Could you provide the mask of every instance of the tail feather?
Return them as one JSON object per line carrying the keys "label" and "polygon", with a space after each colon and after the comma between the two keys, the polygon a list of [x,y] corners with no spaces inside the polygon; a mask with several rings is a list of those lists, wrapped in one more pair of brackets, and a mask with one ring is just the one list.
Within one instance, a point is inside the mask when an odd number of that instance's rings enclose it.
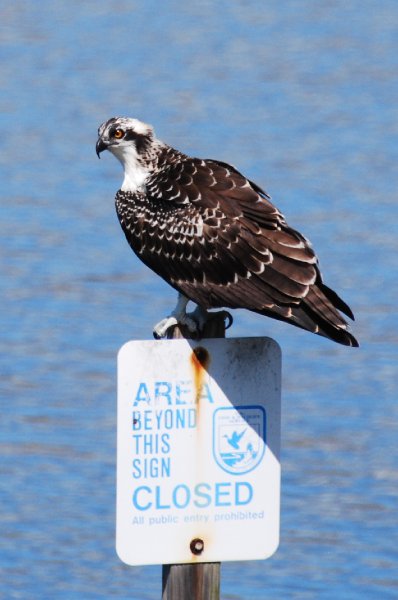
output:
{"label": "tail feather", "polygon": [[353,313],[346,303],[332,290],[326,286],[321,281],[311,287],[307,295],[299,304],[289,307],[279,307],[275,306],[271,309],[262,309],[255,312],[292,324],[298,327],[330,339],[336,342],[347,346],[358,347],[359,344],[355,337],[349,332],[347,323],[338,311],[342,312],[354,320]]}
{"label": "tail feather", "polygon": [[355,320],[353,313],[349,306],[340,298],[336,292],[324,284],[321,284],[321,289],[324,294],[333,305],[351,319]]}

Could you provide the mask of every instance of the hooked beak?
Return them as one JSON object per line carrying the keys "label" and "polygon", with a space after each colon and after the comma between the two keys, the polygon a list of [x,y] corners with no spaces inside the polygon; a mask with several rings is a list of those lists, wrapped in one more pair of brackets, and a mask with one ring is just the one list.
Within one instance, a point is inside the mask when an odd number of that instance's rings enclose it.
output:
{"label": "hooked beak", "polygon": [[100,137],[97,141],[96,146],[96,152],[99,159],[100,157],[100,153],[107,149],[108,145],[108,144],[104,142]]}

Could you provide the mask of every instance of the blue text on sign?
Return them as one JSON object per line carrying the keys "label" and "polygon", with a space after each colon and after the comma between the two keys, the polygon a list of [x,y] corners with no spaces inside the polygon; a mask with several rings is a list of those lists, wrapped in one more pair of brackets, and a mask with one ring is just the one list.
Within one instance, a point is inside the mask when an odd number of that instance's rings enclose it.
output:
{"label": "blue text on sign", "polygon": [[141,511],[152,509],[159,510],[176,509],[183,509],[192,506],[198,508],[206,508],[212,505],[219,507],[242,506],[250,503],[253,497],[253,486],[248,482],[220,482],[215,484],[199,483],[192,489],[187,484],[180,484],[174,487],[168,494],[159,486],[152,487],[145,485],[135,488],[132,498],[134,508]]}
{"label": "blue text on sign", "polygon": [[[170,406],[173,405],[179,405],[194,404],[197,399],[194,382],[189,380],[171,382],[167,381],[155,381],[150,384],[145,382],[140,382],[136,393],[134,397],[133,406],[141,406],[141,402],[150,405],[155,405],[165,403]],[[204,383],[201,390],[200,399],[204,399],[213,404],[214,402],[208,383]]]}

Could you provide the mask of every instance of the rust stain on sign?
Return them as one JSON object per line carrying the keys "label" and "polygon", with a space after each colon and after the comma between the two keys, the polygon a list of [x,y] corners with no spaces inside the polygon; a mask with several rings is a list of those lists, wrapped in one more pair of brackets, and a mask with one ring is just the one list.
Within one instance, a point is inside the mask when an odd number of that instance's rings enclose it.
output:
{"label": "rust stain on sign", "polygon": [[190,359],[192,368],[193,368],[194,383],[195,395],[195,402],[198,403],[201,395],[205,377],[208,367],[210,363],[210,355],[206,348],[199,346],[193,350]]}

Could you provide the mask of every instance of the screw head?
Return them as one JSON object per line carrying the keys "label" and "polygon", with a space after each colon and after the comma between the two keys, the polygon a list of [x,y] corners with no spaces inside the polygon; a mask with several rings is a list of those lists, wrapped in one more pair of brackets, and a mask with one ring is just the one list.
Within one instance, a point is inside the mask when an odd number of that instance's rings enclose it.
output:
{"label": "screw head", "polygon": [[198,538],[194,538],[190,543],[190,548],[191,552],[195,555],[199,555],[203,552],[204,548],[204,542],[202,539]]}

